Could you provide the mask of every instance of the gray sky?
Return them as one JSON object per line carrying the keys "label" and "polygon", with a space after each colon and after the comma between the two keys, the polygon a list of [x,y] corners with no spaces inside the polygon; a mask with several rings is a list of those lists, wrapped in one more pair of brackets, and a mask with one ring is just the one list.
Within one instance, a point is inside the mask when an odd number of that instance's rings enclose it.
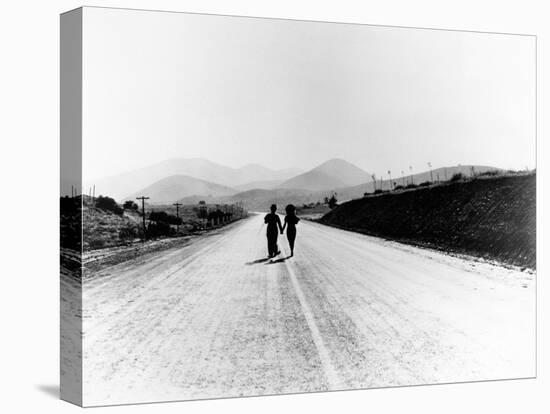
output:
{"label": "gray sky", "polygon": [[425,170],[430,160],[434,167],[470,163],[517,169],[535,166],[535,41],[533,37],[276,20],[88,8],[84,12],[84,179],[100,178],[176,157],[200,157],[234,167],[255,162],[272,168],[299,167],[308,169],[330,158],[343,158],[368,171],[381,174],[390,169],[397,173],[411,165],[418,171]]}

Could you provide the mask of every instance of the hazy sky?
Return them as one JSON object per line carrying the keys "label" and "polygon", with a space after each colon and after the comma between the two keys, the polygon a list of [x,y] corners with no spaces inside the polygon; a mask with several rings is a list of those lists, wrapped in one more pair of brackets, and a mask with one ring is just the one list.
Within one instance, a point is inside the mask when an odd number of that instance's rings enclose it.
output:
{"label": "hazy sky", "polygon": [[306,169],[331,158],[343,158],[370,172],[381,174],[390,169],[397,173],[411,165],[418,171],[425,170],[430,160],[434,167],[473,163],[516,169],[535,166],[535,37],[380,27],[309,22],[86,8],[84,14],[84,179],[99,178],[177,157],[201,157],[233,167],[255,162],[272,168],[299,167]]}

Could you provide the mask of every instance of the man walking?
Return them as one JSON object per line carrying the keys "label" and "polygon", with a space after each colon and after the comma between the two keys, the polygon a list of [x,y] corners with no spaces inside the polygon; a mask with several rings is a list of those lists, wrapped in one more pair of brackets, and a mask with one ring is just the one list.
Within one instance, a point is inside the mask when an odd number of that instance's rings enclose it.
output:
{"label": "man walking", "polygon": [[280,252],[278,248],[277,242],[278,238],[278,234],[283,231],[280,218],[276,213],[277,207],[274,203],[270,208],[271,212],[264,217],[264,221],[267,225],[267,232],[266,232],[268,244],[268,254],[270,258],[277,256]]}

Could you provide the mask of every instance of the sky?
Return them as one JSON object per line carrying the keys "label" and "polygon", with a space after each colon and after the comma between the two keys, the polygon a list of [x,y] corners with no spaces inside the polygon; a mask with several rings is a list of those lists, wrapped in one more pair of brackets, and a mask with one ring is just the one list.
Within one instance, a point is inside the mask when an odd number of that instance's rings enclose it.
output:
{"label": "sky", "polygon": [[400,172],[412,166],[417,172],[433,167],[474,164],[516,169],[535,168],[535,37],[313,22],[92,8],[84,9],[83,82],[83,176],[85,180],[113,175],[173,158],[205,158],[234,168],[253,162],[275,169],[297,167],[307,170],[331,158],[342,158],[372,173]]}

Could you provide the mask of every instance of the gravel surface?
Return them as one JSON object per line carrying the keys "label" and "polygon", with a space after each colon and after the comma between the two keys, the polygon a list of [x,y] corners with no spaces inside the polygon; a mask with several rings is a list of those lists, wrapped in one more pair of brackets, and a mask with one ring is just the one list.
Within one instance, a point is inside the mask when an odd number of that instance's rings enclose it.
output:
{"label": "gravel surface", "polygon": [[95,271],[86,270],[83,297],[83,362],[84,406],[241,396],[528,377],[535,376],[535,273],[523,272],[324,226],[303,220],[298,226],[295,257],[289,258],[286,238],[278,239],[283,251],[277,260],[266,260],[266,238],[261,216],[257,214],[210,235],[193,239],[191,243],[142,256]]}

